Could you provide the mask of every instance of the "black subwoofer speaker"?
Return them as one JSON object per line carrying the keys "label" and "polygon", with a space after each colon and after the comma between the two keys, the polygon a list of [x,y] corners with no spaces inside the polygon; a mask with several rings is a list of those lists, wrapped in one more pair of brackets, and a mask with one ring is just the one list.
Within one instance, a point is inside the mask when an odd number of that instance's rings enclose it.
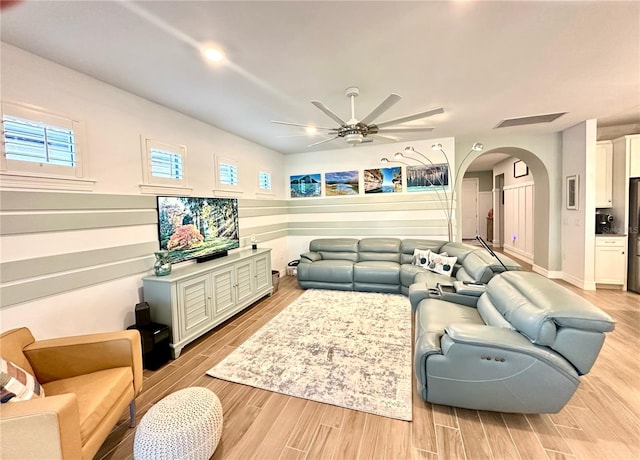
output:
{"label": "black subwoofer speaker", "polygon": [[150,307],[147,302],[142,302],[135,305],[135,316],[136,326],[141,327],[151,324]]}

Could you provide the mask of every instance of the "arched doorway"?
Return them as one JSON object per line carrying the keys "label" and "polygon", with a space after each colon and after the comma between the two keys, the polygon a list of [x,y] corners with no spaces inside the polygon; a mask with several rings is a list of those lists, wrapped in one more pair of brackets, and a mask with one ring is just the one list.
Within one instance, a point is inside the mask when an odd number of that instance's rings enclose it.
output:
{"label": "arched doorway", "polygon": [[[503,153],[523,161],[528,167],[535,185],[533,202],[534,202],[533,218],[535,223],[533,242],[534,265],[545,269],[549,269],[549,253],[551,233],[549,214],[551,209],[550,194],[550,181],[547,168],[540,158],[531,151],[517,147],[497,147],[481,152],[472,151],[459,159],[456,154],[457,169],[459,177],[463,177],[472,162],[480,156],[489,153]],[[462,215],[461,200],[456,201],[456,216]],[[461,241],[461,226],[457,224],[457,239]],[[461,186],[459,185],[456,191],[457,196],[461,195]],[[457,182],[461,184],[462,180]]]}

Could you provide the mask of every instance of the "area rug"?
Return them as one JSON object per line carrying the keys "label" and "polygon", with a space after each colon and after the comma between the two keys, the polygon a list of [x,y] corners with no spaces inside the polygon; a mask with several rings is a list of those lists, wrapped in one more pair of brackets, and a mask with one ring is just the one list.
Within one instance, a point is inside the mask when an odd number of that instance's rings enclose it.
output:
{"label": "area rug", "polygon": [[217,365],[206,372],[210,376],[279,393],[401,420],[412,421],[411,346],[411,308],[407,297],[395,294],[367,293],[346,291],[308,290],[287,307]]}

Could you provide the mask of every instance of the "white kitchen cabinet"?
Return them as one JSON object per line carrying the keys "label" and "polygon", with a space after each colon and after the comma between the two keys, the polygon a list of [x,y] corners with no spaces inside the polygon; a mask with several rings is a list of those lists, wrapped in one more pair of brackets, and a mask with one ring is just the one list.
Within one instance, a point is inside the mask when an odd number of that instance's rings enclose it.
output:
{"label": "white kitchen cabinet", "polygon": [[599,141],[596,147],[596,185],[595,189],[596,193],[596,208],[611,208],[613,205],[613,145],[611,141]]}
{"label": "white kitchen cabinet", "polygon": [[636,178],[640,177],[640,135],[633,135],[628,137],[628,146],[629,168],[629,177]]}
{"label": "white kitchen cabinet", "polygon": [[627,264],[626,252],[627,244],[626,236],[620,235],[618,236],[597,236],[595,244],[595,283],[601,284],[624,285],[626,280]]}
{"label": "white kitchen cabinet", "polygon": [[171,332],[170,344],[174,358],[178,357],[185,346],[232,316],[273,291],[271,269],[270,249],[257,249],[240,251],[218,259],[173,270],[170,275],[161,277],[151,276],[143,278],[143,299],[149,303],[153,322],[169,325]]}

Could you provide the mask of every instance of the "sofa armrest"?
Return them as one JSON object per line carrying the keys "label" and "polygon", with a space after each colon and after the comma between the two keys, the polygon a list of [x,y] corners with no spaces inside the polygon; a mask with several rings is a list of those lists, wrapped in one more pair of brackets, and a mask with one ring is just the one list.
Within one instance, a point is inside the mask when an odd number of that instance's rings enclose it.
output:
{"label": "sofa armrest", "polygon": [[138,330],[119,331],[58,338],[39,341],[33,343],[24,348],[24,353],[33,368],[37,378],[41,384],[107,369],[122,367],[132,367],[134,379],[134,389],[136,396],[141,391],[143,375],[141,340]]}
{"label": "sofa armrest", "polygon": [[302,254],[301,253],[300,263],[306,263],[318,261],[322,259],[322,257],[320,253],[314,252],[307,252]]}
{"label": "sofa armrest", "polygon": [[485,325],[456,323],[447,326],[441,340],[442,353],[446,355],[450,348],[457,344],[472,346],[476,355],[479,349],[486,348],[489,356],[495,356],[497,350],[527,355],[542,361],[564,373],[568,377],[573,380],[577,379],[578,375],[573,367],[560,355],[549,348],[533,344],[519,332],[508,329]]}
{"label": "sofa armrest", "polygon": [[31,400],[7,403],[2,405],[0,426],[0,459],[34,459],[38,458],[55,459],[77,459],[82,458],[82,450],[80,425],[77,398],[75,394],[65,394],[41,398],[35,398]]}
{"label": "sofa armrest", "polygon": [[413,311],[415,312],[420,302],[430,297],[429,292],[429,287],[424,283],[413,283],[409,288],[409,298]]}

